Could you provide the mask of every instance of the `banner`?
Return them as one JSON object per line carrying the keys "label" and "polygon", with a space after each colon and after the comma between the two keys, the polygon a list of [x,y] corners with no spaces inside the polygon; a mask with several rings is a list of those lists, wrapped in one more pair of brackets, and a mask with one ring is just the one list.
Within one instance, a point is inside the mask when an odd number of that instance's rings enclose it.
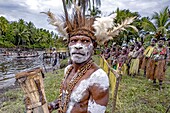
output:
{"label": "banner", "polygon": [[112,101],[112,113],[115,111],[116,107],[116,100],[118,99],[118,95],[117,92],[118,94],[118,89],[121,78],[121,77],[117,72],[116,70],[112,68],[104,58],[104,56],[103,58],[101,55],[99,64],[100,68],[101,68],[106,72],[109,78],[110,89]]}
{"label": "banner", "polygon": [[114,70],[109,66],[107,61],[101,57],[100,58],[100,64],[99,62],[100,65],[99,66],[108,74],[110,85],[111,97],[113,98],[114,97],[114,93],[116,84],[116,77],[114,73],[112,71]]}
{"label": "banner", "polygon": [[114,96],[115,87],[116,83],[116,78],[113,72],[111,71],[110,70],[109,77],[110,84],[111,94],[112,99]]}

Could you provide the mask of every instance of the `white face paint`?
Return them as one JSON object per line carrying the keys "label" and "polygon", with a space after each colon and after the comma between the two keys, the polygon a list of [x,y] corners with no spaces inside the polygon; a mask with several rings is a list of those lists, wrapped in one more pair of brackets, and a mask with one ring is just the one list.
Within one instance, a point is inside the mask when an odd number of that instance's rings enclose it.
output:
{"label": "white face paint", "polygon": [[92,54],[93,50],[93,45],[91,42],[87,47],[87,45],[80,43],[76,43],[75,45],[69,46],[70,53],[71,59],[74,63],[82,63],[86,61],[88,59],[89,59]]}
{"label": "white face paint", "polygon": [[[102,69],[98,69],[98,70],[91,74],[91,76],[87,79],[82,80],[78,86],[73,90],[70,97],[70,101],[68,105],[68,109],[66,113],[71,113],[71,109],[72,110],[74,105],[82,100],[82,98],[86,95],[85,93],[88,89],[91,86],[95,84],[100,88],[105,91],[106,90],[109,88],[109,80],[107,75]],[[106,106],[103,106],[89,100],[88,109],[88,111],[96,111],[94,110],[99,111],[96,109],[101,109],[99,110],[104,111],[106,110]],[[90,112],[93,113],[105,113],[103,112]]]}

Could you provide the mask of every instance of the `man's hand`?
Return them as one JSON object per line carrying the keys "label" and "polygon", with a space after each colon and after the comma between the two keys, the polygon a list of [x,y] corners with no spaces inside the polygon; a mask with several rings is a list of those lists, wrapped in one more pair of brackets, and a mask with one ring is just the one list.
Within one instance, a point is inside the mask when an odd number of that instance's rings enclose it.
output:
{"label": "man's hand", "polygon": [[48,104],[48,108],[50,113],[54,110],[58,109],[59,107],[59,103],[58,99],[53,102],[51,102]]}

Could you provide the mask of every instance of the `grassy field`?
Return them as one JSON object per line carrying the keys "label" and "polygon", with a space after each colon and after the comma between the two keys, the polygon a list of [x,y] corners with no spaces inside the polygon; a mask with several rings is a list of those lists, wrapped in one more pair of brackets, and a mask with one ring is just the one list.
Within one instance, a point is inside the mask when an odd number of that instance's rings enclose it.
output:
{"label": "grassy field", "polygon": [[[170,104],[170,67],[168,67],[166,74],[166,79],[163,84],[163,89],[161,92],[158,87],[159,86],[153,86],[152,82],[148,80],[144,77],[141,75],[139,75],[134,78],[133,78],[129,76],[123,76],[121,80],[119,89],[118,94],[117,103],[115,113],[165,113],[166,110]],[[7,89],[0,91],[0,113],[24,113],[25,107],[23,101],[23,97],[24,99],[23,93],[19,86],[16,85]],[[63,77],[63,73],[64,69],[60,69],[54,72],[58,74],[54,74],[51,72],[46,73],[45,76],[44,82],[45,86],[46,95],[48,102],[52,101],[59,95],[59,91],[60,83]],[[107,108],[107,113],[111,113],[111,100],[110,98],[109,104]],[[95,60],[97,60],[98,61],[99,60],[95,58]],[[57,113],[56,111],[52,113]]]}

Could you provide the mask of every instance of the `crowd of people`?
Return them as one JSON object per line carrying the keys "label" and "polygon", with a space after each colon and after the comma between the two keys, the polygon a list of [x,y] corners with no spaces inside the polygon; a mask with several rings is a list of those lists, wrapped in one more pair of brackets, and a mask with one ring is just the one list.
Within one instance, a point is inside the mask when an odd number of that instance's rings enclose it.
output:
{"label": "crowd of people", "polygon": [[123,43],[122,46],[119,46],[114,43],[111,48],[106,46],[109,44],[105,43],[105,48],[102,52],[102,54],[104,57],[108,62],[115,70],[119,70],[122,75],[128,75],[134,77],[141,74],[147,78],[147,79],[152,80],[154,85],[156,85],[156,81],[160,82],[159,83],[159,88],[162,89],[162,83],[165,78],[165,72],[167,68],[167,65],[170,60],[170,39],[166,39],[165,37],[162,37],[158,39],[154,38],[151,39],[150,42],[149,46],[145,47],[144,46],[140,41],[138,42],[128,43],[130,44]]}

